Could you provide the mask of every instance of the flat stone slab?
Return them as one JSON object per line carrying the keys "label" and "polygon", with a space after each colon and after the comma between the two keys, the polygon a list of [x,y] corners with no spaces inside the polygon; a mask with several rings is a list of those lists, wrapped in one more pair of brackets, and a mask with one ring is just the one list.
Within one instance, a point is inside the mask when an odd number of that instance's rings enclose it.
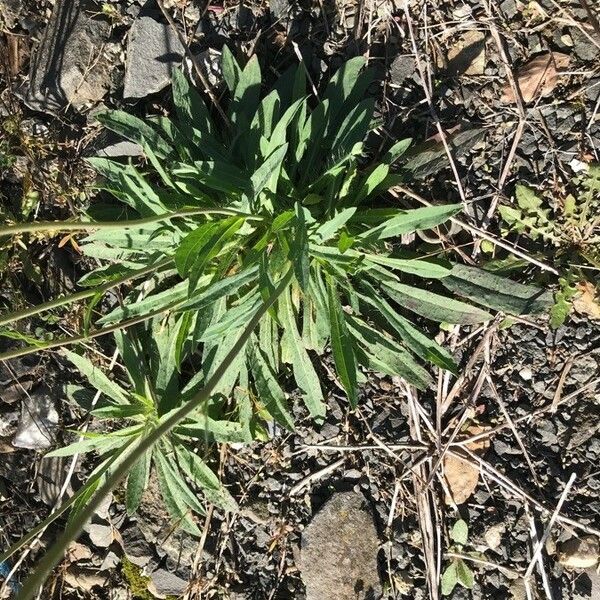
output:
{"label": "flat stone slab", "polygon": [[306,600],[375,600],[381,597],[381,590],[377,559],[379,540],[369,505],[363,495],[353,492],[335,493],[314,517],[303,533],[301,546],[300,567],[306,588]]}
{"label": "flat stone slab", "polygon": [[160,22],[148,16],[144,16],[137,19],[133,24],[129,33],[127,52],[127,58],[124,82],[124,98],[139,99],[160,91],[170,83],[172,71],[181,63],[184,53],[184,49],[176,33],[169,24]]}
{"label": "flat stone slab", "polygon": [[88,0],[56,0],[51,17],[30,67],[30,83],[24,99],[29,108],[46,112],[55,113],[70,104],[77,108],[101,100],[109,89],[114,59],[109,51],[110,24],[98,17],[98,6]]}

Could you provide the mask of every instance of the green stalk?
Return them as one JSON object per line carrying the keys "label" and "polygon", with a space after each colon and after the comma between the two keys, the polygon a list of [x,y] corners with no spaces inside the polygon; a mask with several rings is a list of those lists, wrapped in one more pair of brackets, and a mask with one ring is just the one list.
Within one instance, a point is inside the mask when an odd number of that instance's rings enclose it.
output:
{"label": "green stalk", "polygon": [[15,322],[51,309],[59,307],[69,303],[88,298],[100,293],[104,293],[110,289],[128,281],[153,272],[171,263],[174,260],[170,257],[143,268],[127,274],[114,280],[93,288],[65,296],[34,306],[18,311],[12,312],[0,317],[0,326]]}
{"label": "green stalk", "polygon": [[67,526],[62,534],[40,561],[34,571],[26,580],[16,600],[31,600],[43,584],[50,572],[60,561],[68,544],[78,536],[86,522],[91,518],[102,500],[130,470],[139,458],[148,450],[164,435],[171,431],[176,425],[209,399],[212,392],[245,345],[260,320],[288,286],[293,276],[293,268],[289,269],[271,295],[266,299],[245,328],[237,342],[224,358],[203,388],[194,395],[191,399],[176,410],[146,437],[140,439],[131,451],[107,478],[105,482],[91,498],[86,505]]}
{"label": "green stalk", "polygon": [[22,223],[0,227],[0,237],[30,232],[53,232],[84,231],[98,229],[108,230],[113,229],[120,229],[141,226],[180,217],[186,217],[203,214],[218,214],[243,217],[249,220],[256,220],[263,221],[262,217],[224,208],[212,208],[208,209],[189,209],[132,220],[118,221],[85,222],[67,221],[57,221]]}
{"label": "green stalk", "polygon": [[48,342],[43,342],[35,345],[8,351],[0,354],[0,362],[42,351],[49,350],[100,337],[112,332],[130,327],[166,312],[174,308],[186,300],[186,299],[173,302],[164,307],[145,314],[98,330],[94,330],[85,334],[69,337],[64,337]]}

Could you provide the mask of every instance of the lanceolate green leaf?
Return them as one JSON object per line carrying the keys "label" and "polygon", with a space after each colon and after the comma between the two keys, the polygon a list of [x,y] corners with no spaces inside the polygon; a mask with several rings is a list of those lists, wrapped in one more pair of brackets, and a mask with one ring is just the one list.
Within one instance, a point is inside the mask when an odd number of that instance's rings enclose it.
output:
{"label": "lanceolate green leaf", "polygon": [[237,511],[237,504],[230,494],[221,483],[215,474],[198,455],[191,451],[182,444],[176,444],[175,449],[177,456],[177,461],[182,470],[194,485],[201,489],[203,494],[208,501],[223,510],[230,511]]}
{"label": "lanceolate green leaf", "polygon": [[392,165],[408,148],[412,142],[412,138],[408,138],[399,141],[394,144],[386,153],[383,157],[382,161],[388,165]]}
{"label": "lanceolate green leaf", "polygon": [[144,121],[123,111],[105,109],[94,116],[106,127],[128,139],[141,145],[145,142],[151,145],[155,153],[162,158],[172,153],[173,149],[164,138],[157,133],[154,128],[149,125]]}
{"label": "lanceolate green leaf", "polygon": [[[173,99],[178,116],[183,128],[184,133],[199,143],[202,143],[202,134],[212,133],[212,124],[208,110],[203,100],[196,90],[191,86],[185,76],[177,68],[173,72]],[[195,131],[198,131],[199,135],[195,135]]]}
{"label": "lanceolate green leaf", "polygon": [[462,204],[452,204],[450,205],[432,206],[409,210],[394,216],[382,224],[369,230],[361,235],[361,238],[371,241],[386,239],[415,231],[433,228],[443,223],[462,210]]}
{"label": "lanceolate green leaf", "polygon": [[443,285],[451,291],[489,308],[516,315],[541,313],[549,309],[553,303],[551,292],[532,286],[520,284],[481,269],[462,265],[454,265],[449,277],[443,281]]}
{"label": "lanceolate green leaf", "polygon": [[203,267],[214,252],[218,251],[219,245],[234,233],[241,225],[241,220],[237,218],[229,218],[221,221],[208,223],[198,227],[184,238],[175,254],[175,261],[180,275],[184,277],[193,271],[199,276]]}
{"label": "lanceolate green leaf", "polygon": [[200,531],[192,517],[192,510],[195,510],[201,514],[204,512],[202,506],[191,493],[187,487],[180,474],[175,471],[162,451],[155,447],[154,454],[154,460],[162,497],[166,507],[173,520],[173,526],[179,526],[189,533],[196,536],[200,536]]}
{"label": "lanceolate green leaf", "polygon": [[240,80],[241,74],[241,70],[229,47],[225,45],[222,51],[222,57],[221,64],[223,77],[231,93],[234,92]]}
{"label": "lanceolate green leaf", "polygon": [[460,324],[472,324],[484,322],[492,319],[492,315],[474,306],[425,290],[399,283],[390,282],[382,284],[382,288],[388,296],[398,303],[402,307],[433,321]]}
{"label": "lanceolate green leaf", "polygon": [[122,388],[116,382],[112,381],[103,373],[101,369],[95,366],[86,358],[73,352],[63,349],[63,353],[88,380],[91,385],[111,399],[120,404],[128,404],[127,392]]}
{"label": "lanceolate green leaf", "polygon": [[96,324],[103,324],[115,322],[125,318],[131,318],[146,314],[153,313],[157,311],[170,309],[174,308],[188,297],[188,282],[184,281],[170,288],[163,291],[147,297],[137,302],[123,306],[112,311],[107,315],[98,320]]}
{"label": "lanceolate green leaf", "polygon": [[391,339],[386,337],[357,317],[349,317],[348,323],[349,330],[361,346],[356,348],[357,359],[364,366],[374,371],[390,375],[396,375],[402,377],[420,389],[426,389],[432,382],[431,377],[423,367],[417,363],[407,351]]}
{"label": "lanceolate green leaf", "polygon": [[147,486],[150,472],[152,456],[152,450],[147,450],[133,466],[127,478],[126,497],[126,506],[128,515],[133,515],[137,510],[141,502],[143,493]]}
{"label": "lanceolate green leaf", "polygon": [[402,259],[382,255],[366,254],[365,255],[367,261],[381,265],[387,266],[393,269],[425,278],[440,279],[451,275],[451,269],[449,265],[438,262],[416,259]]}
{"label": "lanceolate green leaf", "polygon": [[328,277],[328,295],[329,311],[331,327],[331,341],[332,351],[337,372],[341,382],[348,396],[351,405],[354,409],[357,404],[357,367],[353,347],[352,339],[349,335],[345,320],[343,308],[342,308],[335,285],[332,279]]}
{"label": "lanceolate green leaf", "polygon": [[248,346],[249,362],[253,379],[256,386],[257,394],[257,399],[280,425],[291,431],[295,430],[293,418],[286,407],[286,399],[285,394],[276,379],[256,340]]}
{"label": "lanceolate green leaf", "polygon": [[316,229],[315,234],[318,243],[322,244],[335,236],[338,232],[349,220],[353,216],[357,209],[353,207],[342,210],[331,219],[320,226]]}
{"label": "lanceolate green leaf", "polygon": [[415,327],[406,319],[396,312],[386,300],[367,282],[361,282],[365,293],[360,295],[361,299],[375,308],[382,321],[395,331],[410,350],[422,359],[448,370],[456,374],[457,366],[451,354],[433,340],[429,338]]}
{"label": "lanceolate green leaf", "polygon": [[296,204],[295,211],[296,215],[295,222],[295,235],[290,241],[291,253],[290,257],[293,262],[295,274],[301,289],[305,290],[308,284],[309,272],[308,236],[306,218],[307,210],[299,204]]}
{"label": "lanceolate green leaf", "polygon": [[282,162],[289,146],[285,144],[273,151],[271,155],[262,163],[254,174],[251,179],[253,199],[256,199],[263,190],[269,181],[274,178],[277,181]]}
{"label": "lanceolate green leaf", "polygon": [[292,358],[292,367],[296,381],[303,392],[304,401],[313,418],[317,421],[321,421],[325,417],[326,408],[318,376],[305,349],[297,327],[296,320],[293,310],[289,289],[280,297],[279,308],[279,314],[284,330],[284,337],[281,343],[286,345],[289,353]]}
{"label": "lanceolate green leaf", "polygon": [[240,291],[248,284],[252,284],[257,279],[258,271],[258,267],[254,266],[245,269],[240,272],[220,280],[216,280],[205,287],[200,288],[185,302],[180,305],[176,310],[189,310],[198,311],[214,304],[217,300],[227,297]]}

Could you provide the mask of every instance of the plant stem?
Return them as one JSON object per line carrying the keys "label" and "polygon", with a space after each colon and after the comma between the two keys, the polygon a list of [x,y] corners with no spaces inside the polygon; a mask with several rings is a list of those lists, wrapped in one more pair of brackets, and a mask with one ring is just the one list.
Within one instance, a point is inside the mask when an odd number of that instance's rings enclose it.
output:
{"label": "plant stem", "polygon": [[127,274],[119,278],[96,287],[76,293],[58,298],[47,302],[18,311],[12,312],[0,317],[0,326],[15,322],[51,309],[59,307],[69,303],[88,298],[100,293],[104,293],[110,289],[128,281],[153,272],[171,263],[173,259],[169,257],[143,268]]}
{"label": "plant stem", "polygon": [[164,307],[155,310],[145,314],[101,329],[88,332],[87,335],[78,335],[70,337],[65,337],[55,340],[37,345],[8,351],[0,354],[0,362],[41,351],[50,350],[99,337],[118,330],[127,328],[142,322],[166,312],[174,308],[186,300],[177,300]]}
{"label": "plant stem", "polygon": [[84,507],[66,527],[63,533],[46,553],[30,576],[25,581],[16,600],[31,600],[52,570],[61,559],[68,544],[77,537],[84,525],[93,515],[102,500],[131,469],[139,458],[163,436],[172,430],[176,425],[209,399],[212,392],[230,367],[236,357],[244,347],[258,323],[290,283],[294,270],[290,268],[280,281],[273,293],[265,300],[244,329],[237,342],[227,354],[203,387],[187,402],[167,415],[166,419],[155,429],[139,441],[118,465]]}
{"label": "plant stem", "polygon": [[140,226],[181,217],[186,217],[203,214],[218,214],[243,217],[249,220],[257,220],[262,221],[264,217],[224,208],[211,208],[209,209],[189,209],[132,220],[118,221],[83,222],[69,221],[55,221],[23,223],[0,227],[0,237],[9,236],[21,233],[33,232],[84,231],[98,229],[122,229]]}

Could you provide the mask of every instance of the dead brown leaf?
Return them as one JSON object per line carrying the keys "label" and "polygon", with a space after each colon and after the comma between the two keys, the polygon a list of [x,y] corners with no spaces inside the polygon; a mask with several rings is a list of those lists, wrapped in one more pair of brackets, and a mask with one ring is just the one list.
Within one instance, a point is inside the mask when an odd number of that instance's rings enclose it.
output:
{"label": "dead brown leaf", "polygon": [[[526,104],[531,102],[539,97],[543,97],[552,93],[557,84],[560,75],[560,71],[568,67],[571,58],[566,54],[555,52],[549,52],[535,57],[525,65],[518,70],[516,74],[516,80],[522,96],[523,100]],[[517,100],[513,89],[509,81],[504,88],[501,100],[504,103],[516,103]]]}
{"label": "dead brown leaf", "polygon": [[600,299],[598,296],[598,291],[592,283],[588,282],[581,282],[578,286],[580,293],[573,301],[573,306],[576,312],[587,316],[592,319],[600,319]]}
{"label": "dead brown leaf", "polygon": [[[446,497],[446,504],[451,504],[452,500],[458,505],[464,503],[472,495],[476,488],[479,480],[479,468],[463,461],[451,455],[446,455],[443,461],[445,478],[452,498]],[[489,447],[489,439],[483,438],[465,446],[470,450],[478,454],[483,454]],[[483,432],[485,429],[477,425],[471,425],[465,431],[466,436],[470,437]]]}

